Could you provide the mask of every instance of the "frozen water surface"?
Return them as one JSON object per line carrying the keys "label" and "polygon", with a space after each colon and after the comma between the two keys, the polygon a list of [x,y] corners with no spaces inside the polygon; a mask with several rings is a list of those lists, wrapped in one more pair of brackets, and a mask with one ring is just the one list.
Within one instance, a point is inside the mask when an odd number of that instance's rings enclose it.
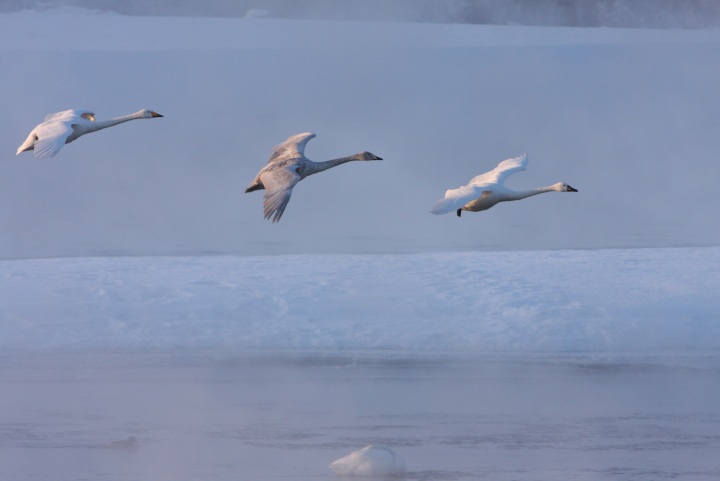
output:
{"label": "frozen water surface", "polygon": [[[490,356],[426,355],[391,352],[297,353],[236,354],[225,351],[182,351],[48,352],[3,353],[0,382],[0,463],[3,481],[151,479],[161,481],[251,479],[274,480],[336,479],[327,465],[351,451],[373,443],[391,446],[408,464],[407,480],[656,480],[661,479],[712,480],[720,477],[720,359],[717,353],[620,355],[616,354],[501,354]],[[138,447],[127,447],[120,441],[136,437]]]}

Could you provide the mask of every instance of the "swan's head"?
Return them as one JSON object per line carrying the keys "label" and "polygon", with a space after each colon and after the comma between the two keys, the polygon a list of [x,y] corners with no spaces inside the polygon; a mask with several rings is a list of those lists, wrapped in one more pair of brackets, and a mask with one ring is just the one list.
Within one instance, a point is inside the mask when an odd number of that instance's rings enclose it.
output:
{"label": "swan's head", "polygon": [[139,112],[141,118],[151,118],[162,117],[164,116],[156,112],[148,109],[144,109]]}
{"label": "swan's head", "polygon": [[558,191],[559,192],[578,192],[578,190],[563,182],[558,183],[554,185],[554,190]]}
{"label": "swan's head", "polygon": [[383,160],[382,158],[371,153],[366,151],[365,151],[356,155],[357,159],[360,160],[366,161],[377,160]]}

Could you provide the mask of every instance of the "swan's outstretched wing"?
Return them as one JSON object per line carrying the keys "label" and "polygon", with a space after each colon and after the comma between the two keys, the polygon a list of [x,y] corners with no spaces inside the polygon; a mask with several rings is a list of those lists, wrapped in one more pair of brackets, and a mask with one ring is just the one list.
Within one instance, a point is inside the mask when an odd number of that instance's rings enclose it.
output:
{"label": "swan's outstretched wing", "polygon": [[64,145],[68,137],[72,134],[73,130],[71,123],[66,121],[55,121],[43,123],[34,130],[37,139],[34,144],[34,156],[39,159],[54,157]]}
{"label": "swan's outstretched wing", "polygon": [[35,127],[26,140],[17,150],[17,155],[31,147],[34,149],[34,157],[41,159],[48,158],[56,155],[66,142],[68,137],[73,133],[73,124],[81,122],[94,121],[94,114],[85,110],[68,110],[60,112],[45,116],[44,122]]}
{"label": "swan's outstretched wing", "polygon": [[300,158],[304,156],[304,149],[308,141],[317,136],[313,132],[309,132],[298,134],[290,137],[282,143],[276,146],[272,151],[268,163],[270,163],[295,158]]}
{"label": "swan's outstretched wing", "polygon": [[44,122],[59,121],[71,121],[79,118],[83,118],[87,120],[94,121],[96,115],[88,110],[82,109],[71,109],[65,111],[49,114],[44,117]]}
{"label": "swan's outstretched wing", "polygon": [[42,159],[52,157],[63,147],[67,139],[73,132],[72,120],[51,120],[43,123],[34,128],[26,140],[17,150],[17,155],[32,146],[35,158]]}
{"label": "swan's outstretched wing", "polygon": [[502,185],[509,176],[517,172],[526,170],[528,163],[528,159],[526,154],[505,160],[498,164],[496,168],[488,172],[475,177],[469,183],[469,185],[481,185],[498,184]]}
{"label": "swan's outstretched wing", "polygon": [[260,174],[260,178],[266,190],[264,197],[264,219],[272,218],[273,223],[278,222],[282,216],[291,196],[293,187],[299,182],[300,177],[296,170],[296,165],[278,166],[278,168],[268,169]]}
{"label": "swan's outstretched wing", "polygon": [[453,189],[447,190],[444,198],[435,203],[430,212],[433,214],[445,214],[456,211],[464,206],[469,202],[482,196],[483,189],[479,186],[473,185],[468,185]]}

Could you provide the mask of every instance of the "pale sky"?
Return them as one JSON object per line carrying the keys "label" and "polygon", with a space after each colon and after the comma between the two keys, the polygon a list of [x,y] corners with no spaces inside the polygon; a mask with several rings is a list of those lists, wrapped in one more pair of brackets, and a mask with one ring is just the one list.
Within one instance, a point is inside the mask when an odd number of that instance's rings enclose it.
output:
{"label": "pale sky", "polygon": [[[717,244],[720,240],[720,221],[710,206],[720,166],[713,157],[720,149],[718,43],[673,43],[674,32],[667,31],[667,43],[640,45],[567,43],[567,30],[547,29],[545,46],[431,48],[412,44],[420,31],[394,23],[372,27],[403,40],[389,45],[372,44],[353,24],[301,23],[293,27],[271,21],[260,25],[267,38],[280,39],[278,48],[244,48],[222,43],[212,50],[27,50],[5,46],[0,55],[10,68],[0,79],[0,88],[7,93],[5,130],[0,131],[0,245],[0,257],[141,253],[197,253],[412,252],[430,250],[546,249]],[[324,160],[368,150],[386,159],[381,162],[347,164],[301,181],[279,224],[262,219],[262,192],[243,193],[274,147],[288,136],[307,131],[318,134],[305,149],[309,159]],[[580,190],[577,194],[551,193],[457,217],[429,215],[430,208],[445,192],[523,152],[529,154],[529,168],[508,180],[508,187],[521,190],[564,181]],[[37,160],[29,152],[15,157],[15,150],[46,114],[70,108],[91,108],[103,120],[147,107],[166,115],[163,119],[140,120],[88,135],[66,146],[53,159]],[[202,25],[231,40],[244,20],[233,21],[156,18],[150,30],[134,16],[110,18],[118,33],[152,39],[178,30],[202,34]],[[29,23],[17,33],[29,42],[50,28],[53,16],[29,15],[12,21]],[[356,30],[337,48],[339,27]],[[328,48],[303,46],[325,35]]]}

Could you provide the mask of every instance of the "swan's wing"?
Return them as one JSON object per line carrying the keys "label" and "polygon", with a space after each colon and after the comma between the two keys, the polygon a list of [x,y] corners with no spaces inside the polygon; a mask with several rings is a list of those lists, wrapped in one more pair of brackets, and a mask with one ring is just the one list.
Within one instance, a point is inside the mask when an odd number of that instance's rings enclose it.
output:
{"label": "swan's wing", "polygon": [[273,223],[278,222],[282,216],[291,196],[293,187],[299,182],[300,177],[296,170],[296,165],[278,166],[278,168],[269,169],[260,174],[260,178],[266,190],[264,197],[264,219],[272,218]]}
{"label": "swan's wing", "polygon": [[271,163],[292,158],[300,158],[304,156],[304,149],[308,141],[317,136],[311,132],[307,132],[292,136],[282,143],[276,146],[272,151],[268,163]]}
{"label": "swan's wing", "polygon": [[505,160],[498,164],[496,168],[488,172],[475,177],[470,181],[469,185],[481,185],[498,184],[502,185],[509,176],[517,172],[526,170],[528,163],[528,159],[526,154]]}
{"label": "swan's wing", "polygon": [[96,120],[93,113],[86,110],[74,109],[46,115],[44,121],[33,129],[26,140],[17,150],[18,154],[30,148],[34,149],[34,154],[36,158],[48,158],[54,156],[63,146],[66,142],[68,137],[73,133],[73,125],[77,123],[85,123]]}
{"label": "swan's wing", "polygon": [[37,126],[33,131],[37,139],[34,144],[34,157],[41,159],[48,158],[54,156],[64,145],[67,139],[73,132],[72,122],[68,120],[64,121],[54,120],[56,121],[45,122]]}
{"label": "swan's wing", "polygon": [[480,186],[472,185],[467,185],[454,189],[447,190],[444,198],[435,203],[430,212],[433,214],[445,214],[456,211],[464,206],[469,202],[478,198],[482,195],[483,190]]}
{"label": "swan's wing", "polygon": [[79,109],[73,109],[64,111],[46,115],[43,122],[60,121],[71,121],[80,118],[84,118],[88,120],[95,121],[95,114],[89,110]]}

